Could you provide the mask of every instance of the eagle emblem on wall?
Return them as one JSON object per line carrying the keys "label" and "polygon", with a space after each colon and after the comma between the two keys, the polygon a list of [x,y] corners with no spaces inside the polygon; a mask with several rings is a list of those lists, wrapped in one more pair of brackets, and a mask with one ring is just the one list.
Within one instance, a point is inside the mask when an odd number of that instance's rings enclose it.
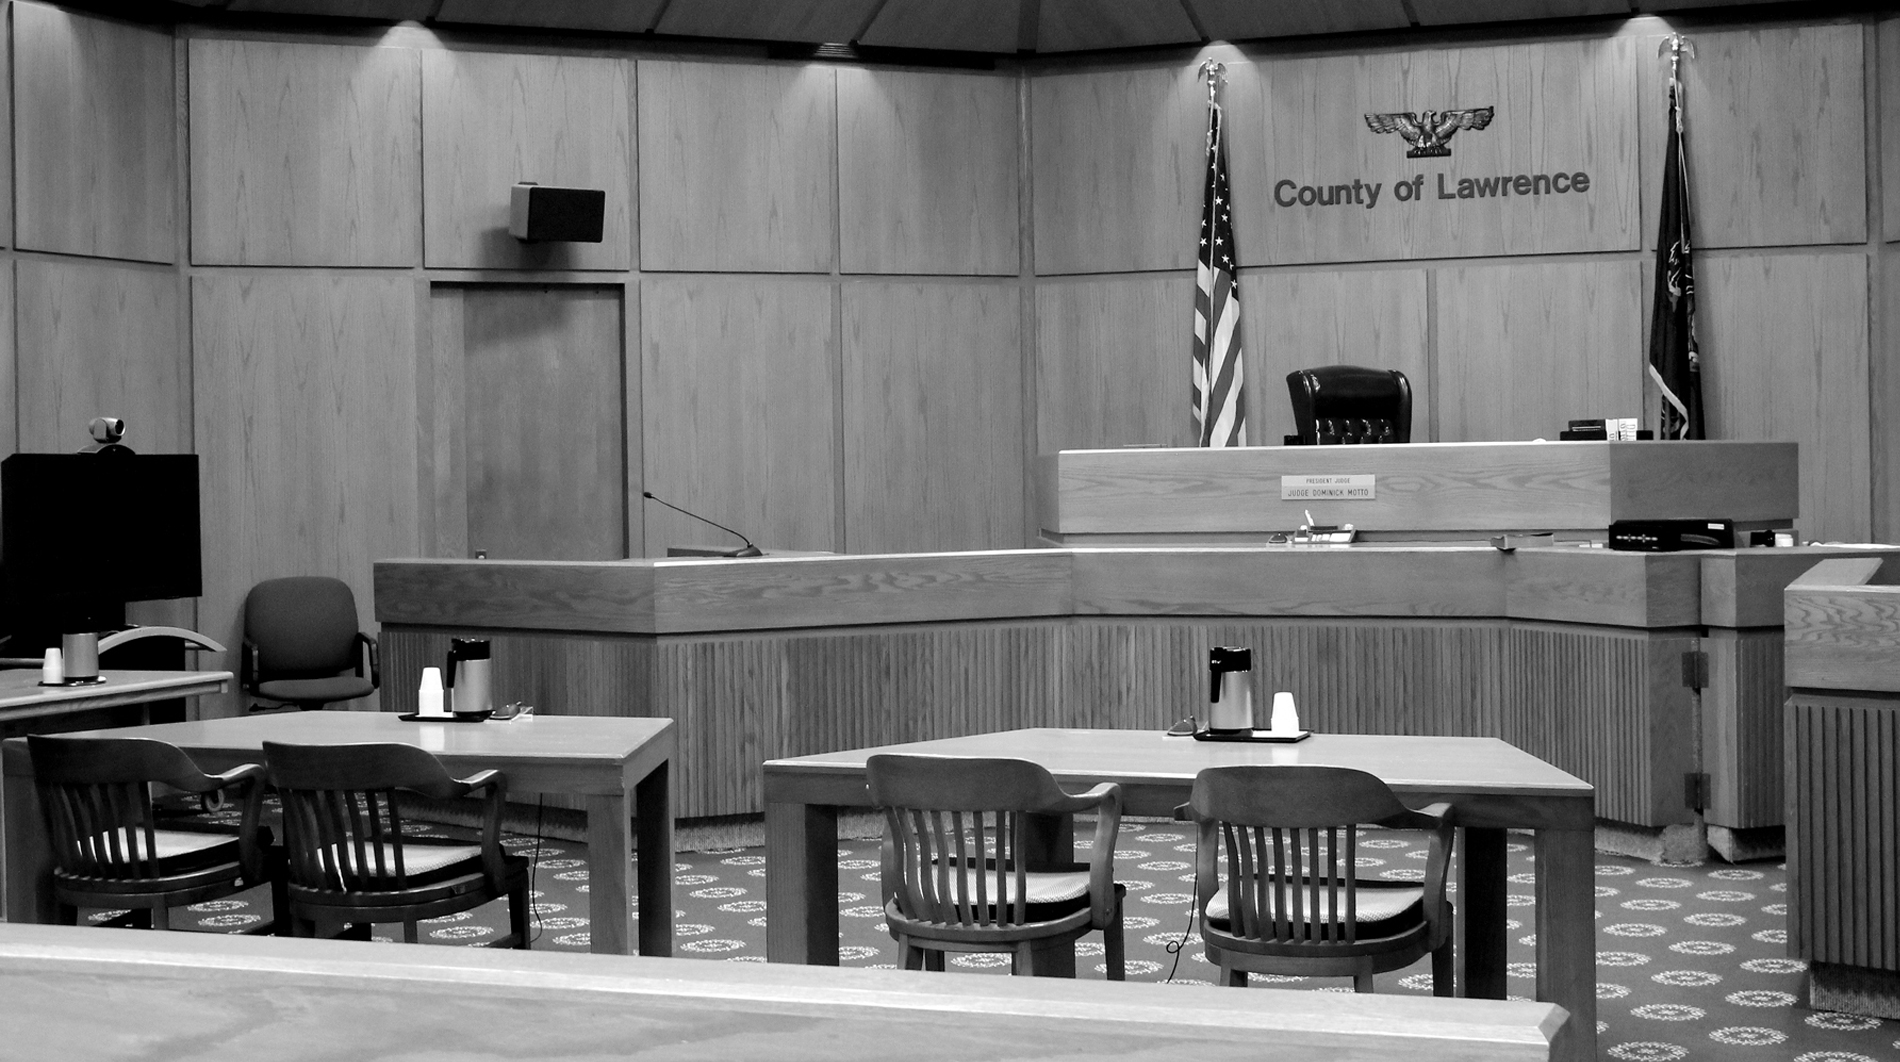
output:
{"label": "eagle emblem on wall", "polygon": [[1412,147],[1407,152],[1407,158],[1450,157],[1451,151],[1447,142],[1461,129],[1483,130],[1491,123],[1495,108],[1487,106],[1442,111],[1367,113],[1365,119],[1370,130],[1376,134],[1398,132]]}

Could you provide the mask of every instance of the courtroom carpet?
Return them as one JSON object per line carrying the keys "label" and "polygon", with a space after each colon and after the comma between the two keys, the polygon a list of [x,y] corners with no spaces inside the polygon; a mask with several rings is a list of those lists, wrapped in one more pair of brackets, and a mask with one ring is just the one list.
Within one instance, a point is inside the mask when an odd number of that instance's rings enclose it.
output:
{"label": "courtroom carpet", "polygon": [[[1806,1009],[1804,964],[1785,955],[1786,877],[1779,863],[1660,865],[1599,852],[1596,869],[1600,1057],[1635,1062],[1709,1059],[1790,1062],[1882,1062],[1900,1055],[1900,1022]],[[1117,879],[1127,884],[1127,975],[1130,980],[1169,981],[1212,992],[1211,973],[1192,934],[1182,948],[1193,885],[1194,835],[1175,822],[1127,821],[1117,843]],[[726,847],[690,852],[691,832],[683,833],[675,868],[676,954],[713,960],[765,961],[765,855],[761,847]],[[570,841],[511,835],[504,843],[514,852],[533,857],[536,950],[586,951],[589,941],[587,910],[588,868],[585,846]],[[872,967],[893,965],[896,947],[883,928],[876,839],[842,839],[839,848],[842,965]],[[1525,837],[1513,836],[1510,846],[1509,991],[1527,999],[1534,989],[1533,855]],[[506,908],[497,902],[481,910],[423,924],[424,940],[448,944],[478,943],[503,932]],[[1386,878],[1415,880],[1422,876],[1423,844],[1402,835],[1375,836],[1361,866]],[[249,896],[196,905],[198,929],[236,930],[267,916],[268,900]],[[1429,966],[1423,963],[1377,979],[1381,993],[1428,994]],[[1253,984],[1347,992],[1347,980],[1255,976]],[[996,975],[1007,971],[1006,955],[952,956],[951,969]],[[1098,937],[1079,946],[1082,977],[1101,976],[1101,945]],[[433,827],[434,832],[465,836],[455,827]]]}

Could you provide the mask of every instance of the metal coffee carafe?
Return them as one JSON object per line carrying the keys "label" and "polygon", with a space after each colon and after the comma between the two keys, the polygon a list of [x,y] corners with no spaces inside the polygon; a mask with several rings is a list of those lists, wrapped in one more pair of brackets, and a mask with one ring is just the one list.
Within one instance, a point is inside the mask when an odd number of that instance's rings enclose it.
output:
{"label": "metal coffee carafe", "polygon": [[485,639],[458,639],[452,639],[447,661],[445,684],[453,713],[459,714],[492,712],[491,659],[490,643]]}
{"label": "metal coffee carafe", "polygon": [[1210,702],[1207,729],[1218,732],[1235,732],[1251,730],[1255,724],[1252,693],[1252,654],[1250,648],[1234,647],[1215,647],[1210,650]]}

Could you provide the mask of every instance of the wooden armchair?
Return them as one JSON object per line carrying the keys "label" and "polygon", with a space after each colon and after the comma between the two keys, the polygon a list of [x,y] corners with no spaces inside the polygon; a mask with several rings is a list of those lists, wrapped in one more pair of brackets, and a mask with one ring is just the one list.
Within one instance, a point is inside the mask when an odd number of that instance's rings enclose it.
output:
{"label": "wooden armchair", "polygon": [[[487,946],[529,948],[528,860],[502,853],[499,836],[506,780],[497,769],[455,780],[431,753],[407,744],[294,745],[264,742],[268,779],[282,799],[287,852],[289,917],[295,936],[335,935],[346,927],[401,921],[406,942],[418,941],[418,921],[470,909],[506,895],[510,914],[510,933]],[[486,796],[481,840],[473,845],[408,837],[396,797],[399,790],[437,799],[459,798],[482,790]]]}
{"label": "wooden armchair", "polygon": [[[1374,974],[1405,967],[1430,953],[1435,996],[1453,995],[1453,910],[1446,898],[1446,875],[1453,828],[1448,805],[1436,804],[1417,811],[1406,808],[1378,777],[1345,767],[1246,765],[1207,768],[1197,775],[1190,800],[1177,814],[1199,823],[1196,863],[1196,904],[1208,960],[1219,966],[1222,983],[1245,986],[1247,972],[1353,977],[1356,992],[1371,992]],[[1431,831],[1422,884],[1360,878],[1357,873],[1360,823]]]}
{"label": "wooden armchair", "polygon": [[[272,886],[274,918],[245,932],[284,931],[286,926],[281,855],[270,850],[271,832],[261,822],[264,768],[252,763],[215,775],[206,775],[180,748],[155,739],[28,735],[28,747],[53,853],[53,886],[59,922],[76,925],[79,908],[128,909],[129,913],[112,923],[168,929],[170,908],[229,896],[268,882]],[[160,827],[151,796],[153,782],[203,796],[231,791],[241,795],[242,809],[238,832]]]}
{"label": "wooden armchair", "polygon": [[[1113,881],[1113,863],[1120,816],[1120,786],[1107,782],[1076,796],[1063,791],[1044,767],[1024,760],[881,754],[867,760],[870,797],[886,816],[881,878],[887,925],[903,952],[905,969],[942,969],[946,952],[1009,952],[1014,973],[1033,973],[1036,946],[1073,941],[1094,929],[1103,932],[1108,980],[1124,980],[1122,917],[1123,887]],[[1032,827],[1036,816],[1070,816],[1085,810],[1097,811],[1093,845],[1085,863],[1033,868]]]}

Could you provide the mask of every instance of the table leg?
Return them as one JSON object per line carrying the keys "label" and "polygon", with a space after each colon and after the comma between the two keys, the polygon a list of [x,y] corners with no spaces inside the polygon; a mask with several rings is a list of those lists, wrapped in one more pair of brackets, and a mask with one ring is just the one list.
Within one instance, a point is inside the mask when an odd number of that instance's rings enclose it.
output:
{"label": "table leg", "polygon": [[1536,834],[1537,999],[1562,1005],[1571,1017],[1553,1047],[1552,1062],[1590,1062],[1596,1058],[1596,953],[1594,895],[1594,831],[1588,830],[1539,829]]}
{"label": "table leg", "polygon": [[774,962],[837,966],[839,921],[837,849],[837,808],[828,806],[767,802],[765,814],[767,890],[767,959]]}
{"label": "table leg", "polygon": [[[1028,820],[1025,852],[1031,869],[1061,867],[1074,863],[1074,819],[1065,815],[1031,815]],[[1036,946],[1033,963],[1035,975],[1072,978],[1076,977],[1076,955],[1074,941],[1059,943],[1042,942]]]}
{"label": "table leg", "polygon": [[4,907],[0,912],[8,922],[49,923],[56,921],[51,881],[52,857],[24,744],[6,747],[4,765],[0,767],[0,815],[4,815],[0,845],[4,852],[0,859],[0,873],[4,874]]}
{"label": "table leg", "polygon": [[1458,995],[1474,998],[1505,999],[1506,993],[1507,953],[1507,895],[1506,830],[1490,828],[1464,828],[1459,830],[1458,889],[1454,901],[1458,941],[1456,952]]}
{"label": "table leg", "polygon": [[638,945],[640,955],[669,956],[674,952],[675,906],[673,894],[674,868],[674,825],[670,783],[670,762],[662,762],[637,784],[634,792],[637,838]]}
{"label": "table leg", "polygon": [[[633,910],[629,900],[631,864],[634,854],[631,820],[632,806],[625,791],[617,795],[591,795],[586,798],[590,868],[589,880],[590,950],[598,954],[631,954]],[[643,909],[646,897],[641,897]]]}

